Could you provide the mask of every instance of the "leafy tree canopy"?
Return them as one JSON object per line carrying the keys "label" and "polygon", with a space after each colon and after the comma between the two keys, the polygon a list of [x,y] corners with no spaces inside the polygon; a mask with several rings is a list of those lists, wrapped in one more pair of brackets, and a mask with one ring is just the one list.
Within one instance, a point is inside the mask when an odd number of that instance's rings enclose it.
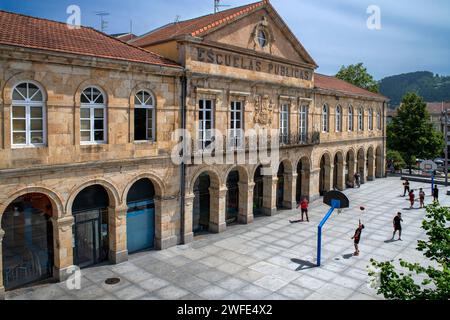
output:
{"label": "leafy tree canopy", "polygon": [[379,93],[379,85],[367,71],[362,62],[355,65],[342,66],[340,70],[336,75],[336,78],[346,81],[354,85],[359,87],[370,91],[375,93]]}
{"label": "leafy tree canopy", "polygon": [[387,144],[389,149],[399,151],[409,168],[414,164],[414,159],[417,158],[431,159],[442,154],[445,146],[444,138],[441,133],[435,130],[431,122],[429,114],[426,108],[426,104],[420,96],[415,93],[407,93],[403,99],[402,104],[398,110],[397,115],[387,127]]}

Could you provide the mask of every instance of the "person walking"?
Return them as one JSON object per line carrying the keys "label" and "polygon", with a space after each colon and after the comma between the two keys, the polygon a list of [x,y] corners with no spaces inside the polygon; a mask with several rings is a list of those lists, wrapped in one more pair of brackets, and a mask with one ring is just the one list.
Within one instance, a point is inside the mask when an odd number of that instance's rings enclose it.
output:
{"label": "person walking", "polygon": [[355,187],[359,188],[361,187],[360,180],[360,175],[357,171],[354,175]]}
{"label": "person walking", "polygon": [[409,194],[410,208],[411,209],[415,208],[414,207],[415,197],[414,190],[411,190]]}
{"label": "person walking", "polygon": [[366,227],[361,223],[361,220],[359,220],[359,224],[357,229],[356,230],[354,235],[351,239],[355,240],[354,241],[354,245],[355,249],[354,256],[359,256],[360,252],[359,249],[359,244],[361,237],[362,230]]}
{"label": "person walking", "polygon": [[437,186],[438,185],[435,185],[433,191],[433,201],[438,203],[439,205],[439,190]]}
{"label": "person walking", "polygon": [[407,192],[409,195],[410,189],[410,184],[407,178],[403,184],[404,188],[404,193],[403,197],[407,196],[406,195]]}
{"label": "person walking", "polygon": [[420,188],[419,195],[420,204],[420,208],[424,208],[425,195],[425,191],[424,193],[423,188]]}
{"label": "person walking", "polygon": [[297,210],[300,206],[301,210],[301,222],[305,221],[304,220],[304,215],[306,214],[307,223],[308,221],[309,223],[308,211],[309,203],[306,197],[305,196],[297,208]]}
{"label": "person walking", "polygon": [[398,230],[399,234],[399,236],[398,240],[401,241],[403,240],[401,239],[402,229],[401,222],[403,222],[403,220],[401,216],[402,215],[399,211],[395,217],[394,216],[393,222],[394,230],[393,235],[391,240],[394,240],[395,236]]}

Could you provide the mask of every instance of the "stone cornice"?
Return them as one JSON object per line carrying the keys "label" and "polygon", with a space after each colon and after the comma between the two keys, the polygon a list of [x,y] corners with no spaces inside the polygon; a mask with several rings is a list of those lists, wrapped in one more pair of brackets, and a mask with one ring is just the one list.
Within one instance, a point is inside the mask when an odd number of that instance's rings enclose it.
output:
{"label": "stone cornice", "polygon": [[32,167],[24,167],[16,169],[0,169],[0,178],[8,178],[32,176],[36,175],[52,173],[54,172],[69,171],[80,172],[80,170],[91,169],[110,169],[112,168],[125,171],[130,167],[132,168],[137,165],[142,165],[161,164],[168,167],[173,166],[170,156],[158,156],[160,157],[155,157],[132,159],[97,161],[82,163],[47,165]]}
{"label": "stone cornice", "polygon": [[179,68],[135,62],[95,57],[84,56],[80,54],[74,54],[62,53],[50,51],[5,45],[0,45],[0,58],[7,59],[16,59],[22,61],[26,61],[57,64],[64,65],[82,67],[93,67],[120,71],[133,72],[143,72],[161,75],[172,76],[182,76],[185,70],[180,66]]}

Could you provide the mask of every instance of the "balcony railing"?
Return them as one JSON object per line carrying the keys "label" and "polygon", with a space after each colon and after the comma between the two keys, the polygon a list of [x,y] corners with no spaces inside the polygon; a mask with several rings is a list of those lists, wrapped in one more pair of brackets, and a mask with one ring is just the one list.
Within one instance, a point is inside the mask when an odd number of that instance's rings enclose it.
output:
{"label": "balcony railing", "polygon": [[[278,141],[279,147],[311,146],[320,144],[320,132],[309,132],[305,134],[290,134],[286,135],[280,134],[273,137],[276,140],[272,140],[272,136],[267,136],[266,141],[268,150],[272,149],[272,141]],[[244,151],[255,150],[265,148],[261,144],[261,140],[257,137],[244,137],[239,135],[237,136],[223,136],[223,151],[231,150],[238,151]],[[211,141],[205,142],[200,141],[197,147],[199,152],[201,153],[207,150],[210,145],[216,141],[216,137],[212,137]]]}

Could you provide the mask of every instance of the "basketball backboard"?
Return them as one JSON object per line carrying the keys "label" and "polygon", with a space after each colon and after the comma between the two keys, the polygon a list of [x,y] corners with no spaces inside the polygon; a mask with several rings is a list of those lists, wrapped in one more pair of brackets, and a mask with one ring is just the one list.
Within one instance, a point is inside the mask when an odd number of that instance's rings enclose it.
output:
{"label": "basketball backboard", "polygon": [[349,208],[349,200],[345,194],[339,191],[330,191],[325,194],[323,202],[329,206],[332,206],[332,200],[338,200],[340,203],[340,207],[335,209],[342,209]]}

